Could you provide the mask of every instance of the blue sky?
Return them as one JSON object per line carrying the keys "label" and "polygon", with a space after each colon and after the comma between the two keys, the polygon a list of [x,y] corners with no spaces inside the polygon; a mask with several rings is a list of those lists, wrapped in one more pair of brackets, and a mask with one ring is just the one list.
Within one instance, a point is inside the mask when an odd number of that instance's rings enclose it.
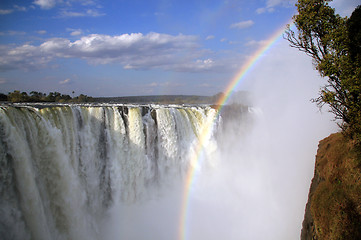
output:
{"label": "blue sky", "polygon": [[[93,96],[117,96],[167,94],[185,94],[212,95],[222,91],[247,59],[275,32],[284,26],[296,11],[294,0],[206,0],[184,1],[178,0],[122,0],[112,1],[82,0],[54,0],[14,1],[4,0],[0,4],[0,92],[6,93],[14,90],[50,92],[55,91],[69,94],[74,90],[76,95],[81,93]],[[342,16],[350,15],[359,0],[335,0],[332,4]],[[265,68],[275,69],[282,64],[287,70],[290,62],[286,55],[299,54],[292,50],[279,59],[264,66],[255,66],[253,72],[258,72]],[[287,43],[274,45],[274,50],[288,48]],[[298,70],[304,68],[310,68],[309,64],[298,66]],[[267,77],[272,79],[272,72]]]}

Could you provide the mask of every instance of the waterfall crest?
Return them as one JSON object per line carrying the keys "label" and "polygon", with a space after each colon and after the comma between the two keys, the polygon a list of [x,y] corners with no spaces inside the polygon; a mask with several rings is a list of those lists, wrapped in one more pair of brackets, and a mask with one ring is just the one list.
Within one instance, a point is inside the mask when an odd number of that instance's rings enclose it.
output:
{"label": "waterfall crest", "polygon": [[10,106],[0,106],[0,179],[0,235],[5,239],[35,239],[39,240],[58,239],[102,239],[99,227],[106,217],[108,209],[117,204],[131,204],[153,198],[161,193],[161,189],[170,187],[174,181],[183,179],[189,166],[189,158],[194,152],[202,128],[209,117],[214,119],[209,142],[213,143],[212,148],[208,148],[211,156],[217,149],[214,138],[222,118],[216,114],[216,110],[207,106],[200,107],[168,106],[128,106],[124,105],[92,106],[71,105],[38,107],[30,106]]}

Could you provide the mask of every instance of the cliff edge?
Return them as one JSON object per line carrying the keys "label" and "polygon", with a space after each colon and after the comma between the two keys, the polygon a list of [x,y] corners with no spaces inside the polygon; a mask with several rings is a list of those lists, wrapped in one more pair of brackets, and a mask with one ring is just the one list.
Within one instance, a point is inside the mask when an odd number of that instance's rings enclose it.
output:
{"label": "cliff edge", "polygon": [[346,138],[340,133],[336,133],[331,135],[320,142],[316,157],[314,175],[310,188],[304,219],[301,232],[301,240],[324,240],[341,239],[348,240],[361,239],[361,151],[360,146],[356,146],[354,142]]}

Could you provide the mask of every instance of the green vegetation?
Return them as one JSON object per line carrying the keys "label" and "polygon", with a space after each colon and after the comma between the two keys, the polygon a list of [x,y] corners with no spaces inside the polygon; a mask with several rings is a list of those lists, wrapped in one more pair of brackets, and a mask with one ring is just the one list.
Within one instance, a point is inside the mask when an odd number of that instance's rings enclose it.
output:
{"label": "green vegetation", "polygon": [[355,9],[350,18],[344,18],[335,13],[335,10],[327,4],[332,0],[298,0],[297,7],[298,13],[293,18],[298,31],[297,34],[289,28],[286,34],[286,38],[292,46],[312,57],[314,65],[319,72],[321,76],[327,78],[327,84],[321,89],[319,97],[313,100],[321,107],[326,104],[330,107],[331,111],[335,116],[335,120],[341,120],[340,126],[344,133],[361,143],[361,39],[361,7],[359,6]]}
{"label": "green vegetation", "polygon": [[0,101],[7,101],[8,99],[7,95],[0,93]]}
{"label": "green vegetation", "polygon": [[[16,90],[7,95],[3,94],[0,94],[0,101],[19,102],[47,102],[70,103],[92,102],[111,103],[122,103],[145,104],[151,103],[160,104],[216,104],[223,95],[223,93],[219,93],[212,96],[183,95],[165,95],[143,96],[136,96],[114,97],[102,97],[96,98],[90,97],[86,95],[81,94],[78,96],[73,98],[68,95],[65,95],[58,92],[50,92],[48,95],[44,93],[33,91],[29,94],[25,92],[21,92]],[[247,93],[239,93],[239,95],[243,95]]]}
{"label": "green vegetation", "polygon": [[51,92],[47,95],[44,93],[34,91],[30,92],[30,96],[28,93],[15,90],[7,95],[3,94],[0,95],[1,99],[0,101],[21,102],[56,102],[60,103],[77,102],[75,103],[82,102],[92,102],[94,98],[81,94],[78,96],[73,98],[68,95],[65,95],[58,92]]}

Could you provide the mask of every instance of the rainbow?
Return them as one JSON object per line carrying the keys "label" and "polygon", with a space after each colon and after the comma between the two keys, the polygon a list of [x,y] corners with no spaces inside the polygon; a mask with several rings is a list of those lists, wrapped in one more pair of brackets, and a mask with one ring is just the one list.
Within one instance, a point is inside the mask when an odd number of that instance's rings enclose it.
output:
{"label": "rainbow", "polygon": [[[195,176],[196,171],[203,152],[205,142],[210,137],[212,126],[214,125],[214,121],[217,116],[216,114],[215,118],[209,118],[205,124],[204,127],[199,136],[199,142],[190,161],[190,166],[185,179],[180,217],[180,221],[178,233],[178,240],[186,240],[187,230],[187,215],[189,208],[189,202],[191,190],[192,183],[194,182]],[[267,52],[273,45],[282,39],[283,35],[285,31],[285,26],[293,26],[293,22],[292,18],[271,36],[247,61],[241,68],[235,76],[230,82],[226,88],[222,97],[218,101],[216,105],[217,114],[219,114],[222,108],[231,96],[233,91],[245,77],[253,68],[256,64]]]}

